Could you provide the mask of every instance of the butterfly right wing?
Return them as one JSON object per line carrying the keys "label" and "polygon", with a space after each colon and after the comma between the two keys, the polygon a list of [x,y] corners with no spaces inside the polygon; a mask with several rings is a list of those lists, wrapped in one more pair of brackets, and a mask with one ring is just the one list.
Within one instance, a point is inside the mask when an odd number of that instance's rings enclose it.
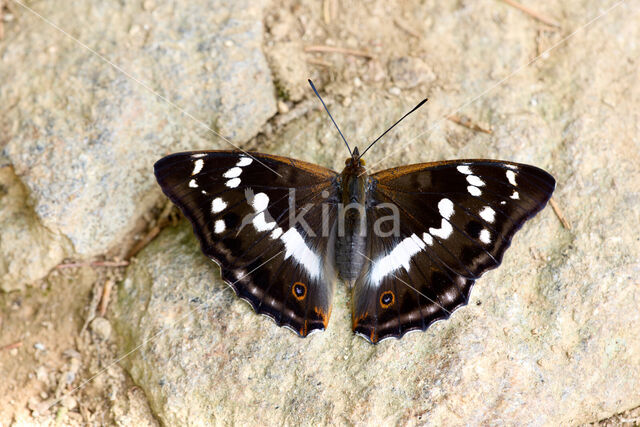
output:
{"label": "butterfly right wing", "polygon": [[[353,289],[353,330],[373,343],[388,337],[400,337],[411,330],[424,330],[434,321],[448,317],[457,308],[467,303],[472,285],[484,272],[498,266],[513,236],[522,225],[545,206],[555,187],[555,180],[546,172],[533,166],[508,162],[484,160],[459,160],[413,165],[382,171],[372,175],[371,207],[368,211],[370,237],[366,264]],[[375,223],[378,219],[391,216],[397,217],[398,231],[390,234],[376,231]]]}
{"label": "butterfly right wing", "polygon": [[[248,301],[256,312],[272,318],[278,325],[287,327],[304,337],[314,330],[325,329],[330,315],[334,275],[331,266],[323,262],[328,246],[328,236],[314,235],[313,231],[321,228],[323,215],[321,203],[336,197],[335,172],[312,164],[282,157],[261,154],[230,151],[204,151],[172,154],[158,161],[154,167],[157,179],[164,192],[182,211],[191,222],[203,252],[220,265],[222,277],[234,290],[239,297]],[[310,229],[295,223],[296,215],[310,224]],[[289,225],[293,217],[294,225]]]}

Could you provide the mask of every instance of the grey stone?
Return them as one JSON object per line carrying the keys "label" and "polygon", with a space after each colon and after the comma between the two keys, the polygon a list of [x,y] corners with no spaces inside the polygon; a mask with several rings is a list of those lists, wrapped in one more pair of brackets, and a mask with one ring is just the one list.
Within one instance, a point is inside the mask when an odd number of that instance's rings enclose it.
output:
{"label": "grey stone", "polygon": [[71,245],[64,237],[56,234],[42,225],[39,220],[29,202],[28,191],[15,175],[12,168],[8,166],[0,167],[0,290],[7,292],[23,289],[26,284],[34,282],[47,274],[62,259],[71,253]]}
{"label": "grey stone", "polygon": [[[38,12],[138,80],[133,80],[43,21],[20,7],[20,25],[0,47],[0,115],[3,127],[4,153],[29,191],[37,216],[45,227],[60,237],[57,246],[69,239],[75,256],[90,257],[114,250],[133,229],[136,222],[160,197],[152,172],[153,162],[168,152],[192,149],[235,148],[208,131],[207,125],[238,145],[251,138],[276,110],[271,75],[261,50],[263,2],[242,1],[202,0],[179,5],[175,3],[147,4],[141,11],[139,3],[102,2],[98,4],[69,3],[62,7],[55,1],[43,1],[34,6]],[[145,89],[144,85],[153,90],[157,96]]]}
{"label": "grey stone", "polygon": [[[331,109],[347,138],[362,147],[412,106],[411,100],[429,95],[430,102],[370,152],[366,158],[372,170],[408,163],[455,158],[499,158],[535,164],[549,170],[559,180],[555,197],[573,227],[565,230],[549,207],[518,232],[500,267],[477,281],[470,304],[428,330],[374,346],[351,334],[348,290],[338,284],[328,330],[303,340],[257,315],[220,280],[218,267],[201,254],[187,222],[163,232],[128,271],[114,310],[121,352],[142,346],[124,362],[135,381],[144,388],[157,415],[164,423],[311,424],[533,424],[573,424],[596,420],[640,404],[640,336],[637,332],[640,261],[638,113],[640,90],[635,61],[640,55],[639,28],[631,18],[632,6],[623,5],[552,52],[549,57],[510,76],[515,69],[536,54],[535,29],[530,18],[505,4],[466,3],[455,6],[411,6],[411,22],[430,22],[417,50],[439,77],[428,93],[401,92],[397,97],[377,88],[363,88],[352,94],[348,109],[334,102]],[[260,148],[265,152],[296,157],[340,170],[347,154],[330,123],[319,110],[288,124]],[[384,4],[375,4],[365,11],[347,9],[345,20],[358,23],[364,34],[392,33]],[[567,16],[562,28],[578,28],[600,10],[597,1],[585,1],[557,11],[555,16]],[[494,134],[475,133],[443,118],[483,91],[483,97],[460,111],[474,120],[492,125]],[[327,87],[327,99],[352,82],[339,80]]]}
{"label": "grey stone", "polygon": [[91,321],[90,326],[91,330],[99,340],[106,341],[111,337],[112,329],[110,322],[106,319],[102,317],[97,317]]}
{"label": "grey stone", "polygon": [[394,84],[403,89],[413,88],[423,84],[429,84],[435,81],[436,77],[434,73],[431,69],[422,59],[408,56],[404,56],[390,60],[388,66],[389,70],[389,74]]}
{"label": "grey stone", "polygon": [[282,42],[275,45],[268,50],[269,54],[269,63],[274,75],[274,80],[280,96],[287,100],[296,101],[300,101],[308,94],[309,88],[307,80],[310,76],[308,67],[304,57],[303,46],[298,42]]}
{"label": "grey stone", "polygon": [[[136,350],[122,362],[145,393],[159,420],[168,425],[209,424],[570,424],[594,421],[640,404],[640,336],[637,332],[640,264],[640,169],[637,60],[640,56],[640,29],[633,3],[625,3],[570,38],[533,65],[519,68],[603,11],[596,0],[535,5],[562,18],[560,30],[542,27],[522,12],[500,2],[433,2],[403,2],[403,24],[421,32],[405,44],[392,17],[397,11],[386,2],[367,2],[367,8],[342,8],[340,19],[357,27],[359,40],[342,30],[349,47],[370,46],[373,60],[333,53],[319,85],[348,140],[362,148],[424,96],[431,100],[372,150],[366,157],[371,171],[409,163],[458,158],[499,158],[535,164],[549,170],[559,180],[555,197],[573,227],[565,230],[548,207],[518,233],[500,268],[485,275],[473,288],[471,304],[426,331],[372,346],[350,332],[349,290],[338,284],[329,330],[303,340],[257,315],[220,280],[219,269],[201,254],[187,222],[166,230],[131,264],[111,306],[120,355]],[[160,196],[151,172],[153,161],[166,152],[202,148],[229,148],[197,123],[175,111],[47,25],[17,6],[18,13],[0,43],[0,275],[2,290],[13,290],[41,276],[65,256],[90,256],[111,250]],[[262,53],[262,3],[221,1],[179,3],[57,3],[47,0],[34,3],[37,10],[210,126],[239,143],[249,140],[275,111],[274,90]],[[261,151],[300,158],[340,170],[347,153],[328,118],[319,110],[303,114],[259,141]],[[272,35],[276,42],[315,43],[340,22],[322,23],[317,2],[304,1],[273,16]],[[387,80],[383,65],[408,56],[428,66],[437,78],[429,84],[412,86],[414,66],[388,70],[393,82]],[[494,134],[475,133],[444,118],[460,108],[466,118],[490,125]],[[35,412],[47,412],[43,402],[32,396],[26,405]],[[135,409],[115,416],[133,423],[139,418]],[[294,72],[290,88],[301,88]]]}

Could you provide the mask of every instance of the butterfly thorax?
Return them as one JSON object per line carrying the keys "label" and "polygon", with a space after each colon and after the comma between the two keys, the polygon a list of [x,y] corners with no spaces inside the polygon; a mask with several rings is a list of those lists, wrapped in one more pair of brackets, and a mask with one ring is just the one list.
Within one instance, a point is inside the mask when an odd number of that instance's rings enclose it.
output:
{"label": "butterfly thorax", "polygon": [[354,156],[347,159],[345,168],[341,173],[338,180],[341,194],[341,203],[338,210],[338,223],[336,228],[335,251],[335,261],[338,274],[342,280],[351,285],[359,275],[365,260],[364,255],[366,248],[366,226],[367,222],[366,213],[366,203],[369,184],[369,178],[364,167],[364,160],[357,158],[357,150]]}

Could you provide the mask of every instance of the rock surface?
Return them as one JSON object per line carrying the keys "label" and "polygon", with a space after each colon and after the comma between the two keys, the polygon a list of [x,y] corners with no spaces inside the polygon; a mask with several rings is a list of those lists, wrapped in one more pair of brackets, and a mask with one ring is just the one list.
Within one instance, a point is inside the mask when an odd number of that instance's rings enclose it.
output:
{"label": "rock surface", "polygon": [[19,290],[26,285],[39,279],[71,252],[71,244],[63,237],[57,236],[40,223],[28,201],[28,193],[13,171],[9,166],[0,167],[0,255],[0,290],[7,292]]}
{"label": "rock surface", "polygon": [[145,2],[144,7],[137,3],[104,2],[92,5],[73,3],[62,8],[55,2],[47,1],[34,4],[36,11],[55,24],[68,29],[75,37],[121,69],[116,69],[87,49],[17,5],[23,30],[16,29],[12,39],[0,47],[1,66],[0,71],[0,106],[5,154],[30,193],[36,213],[43,225],[62,238],[71,241],[74,256],[91,257],[117,248],[125,236],[132,231],[136,222],[160,197],[152,172],[153,162],[168,152],[200,148],[234,148],[207,130],[210,126],[237,145],[254,136],[265,121],[275,113],[275,92],[261,47],[263,2],[203,0],[187,4]]}
{"label": "rock surface", "polygon": [[[327,83],[324,89],[338,101],[331,108],[347,138],[360,144],[373,138],[423,96],[432,98],[427,106],[375,148],[367,160],[374,170],[403,163],[461,157],[504,158],[539,165],[554,174],[559,182],[555,197],[573,227],[565,230],[549,207],[520,231],[500,268],[485,275],[474,287],[470,305],[424,332],[372,346],[351,334],[348,293],[339,285],[328,331],[303,340],[257,315],[220,280],[218,268],[201,254],[187,222],[166,231],[144,251],[120,288],[116,327],[123,351],[142,346],[125,361],[135,381],[144,387],[156,414],[166,425],[184,421],[250,424],[281,423],[328,423],[493,424],[572,424],[596,420],[640,404],[640,337],[637,333],[640,295],[639,193],[640,157],[638,147],[640,85],[635,73],[640,52],[637,10],[623,4],[536,63],[510,77],[511,73],[570,32],[540,28],[525,15],[502,4],[468,3],[448,11],[429,3],[432,7],[406,6],[413,23],[428,22],[423,38],[407,48],[427,62],[438,80],[409,92],[386,92],[375,86],[379,58],[353,65],[344,62],[343,78]],[[330,123],[321,112],[314,112],[290,123],[259,149],[340,168],[346,154]],[[360,24],[361,45],[374,45],[366,36],[391,33],[384,5],[366,11],[348,10],[343,20]],[[582,1],[552,13],[566,18],[561,27],[574,30],[599,13],[598,2]],[[493,135],[474,132],[442,119],[458,106],[506,78],[502,83],[459,112],[493,128]],[[374,86],[352,89],[354,80]],[[410,54],[397,47],[391,57]],[[378,46],[393,45],[392,40],[381,38]],[[300,15],[315,10],[305,3]]]}
{"label": "rock surface", "polygon": [[[145,2],[57,3],[46,0],[33,3],[37,11],[198,119],[238,144],[249,140],[275,111],[277,92],[290,120],[273,120],[266,134],[249,142],[260,151],[299,158],[339,170],[347,153],[323,111],[307,109],[313,96],[304,83],[312,76],[349,141],[362,147],[425,96],[431,100],[366,155],[370,170],[422,161],[475,157],[500,158],[535,164],[548,170],[559,180],[555,197],[573,228],[564,229],[549,207],[519,231],[501,266],[477,281],[468,306],[424,332],[372,346],[351,334],[348,290],[338,285],[329,330],[303,340],[252,312],[220,279],[218,268],[201,254],[187,222],[166,230],[132,262],[108,317],[114,331],[99,334],[118,344],[120,355],[136,350],[122,361],[164,424],[458,424],[572,424],[593,421],[640,405],[640,313],[640,213],[640,83],[637,78],[640,32],[638,7],[631,2],[622,3],[584,29],[578,29],[609,8],[594,0],[530,4],[560,22],[560,28],[548,27],[503,2],[368,2],[331,13],[331,1],[296,0],[268,3],[244,1]],[[161,196],[150,169],[160,155],[185,149],[230,148],[210,132],[16,4],[17,13],[0,44],[0,275],[2,290],[14,290],[41,276],[64,257],[101,255],[114,248]],[[138,424],[142,398],[118,397],[115,418]],[[455,112],[493,133],[475,132],[445,119]],[[359,54],[303,52],[309,44],[351,49]],[[50,331],[47,351],[54,353],[55,336],[72,329]],[[84,406],[82,401],[67,399],[70,415]],[[131,399],[134,410],[122,412],[124,399]],[[19,352],[26,364],[38,359]],[[262,35],[263,13],[269,31]]]}

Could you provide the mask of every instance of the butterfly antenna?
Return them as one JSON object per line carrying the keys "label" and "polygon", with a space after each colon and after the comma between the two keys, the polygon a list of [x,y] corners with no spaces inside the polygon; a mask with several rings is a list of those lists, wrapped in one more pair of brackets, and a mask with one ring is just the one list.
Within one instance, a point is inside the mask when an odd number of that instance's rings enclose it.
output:
{"label": "butterfly antenna", "polygon": [[423,100],[410,111],[403,116],[395,123],[384,132],[377,138],[360,154],[359,158],[362,158],[367,151],[379,140],[395,127],[398,124],[404,119],[419,108],[425,103],[429,100],[426,98]]}
{"label": "butterfly antenna", "polygon": [[353,153],[350,148],[350,147],[342,133],[337,124],[333,118],[326,105],[321,97],[318,92],[312,81],[309,78],[308,81],[315,94],[320,100],[323,106],[330,118],[333,123],[337,129],[340,135],[345,143],[350,154],[353,158]]}

